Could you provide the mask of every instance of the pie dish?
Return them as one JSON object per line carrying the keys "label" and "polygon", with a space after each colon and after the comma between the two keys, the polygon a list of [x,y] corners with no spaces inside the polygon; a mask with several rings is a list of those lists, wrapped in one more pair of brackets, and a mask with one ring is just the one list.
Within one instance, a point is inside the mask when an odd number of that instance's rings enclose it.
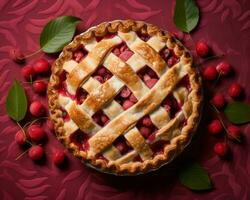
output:
{"label": "pie dish", "polygon": [[77,35],[71,43],[64,47],[63,51],[52,67],[52,73],[49,84],[48,91],[50,117],[54,123],[57,138],[77,157],[89,165],[104,172],[109,172],[120,175],[129,175],[143,173],[156,169],[172,160],[189,142],[194,133],[199,121],[202,97],[201,92],[201,80],[198,72],[192,65],[192,57],[186,48],[170,34],[153,25],[144,22],[129,20],[106,22],[91,28],[83,34]]}

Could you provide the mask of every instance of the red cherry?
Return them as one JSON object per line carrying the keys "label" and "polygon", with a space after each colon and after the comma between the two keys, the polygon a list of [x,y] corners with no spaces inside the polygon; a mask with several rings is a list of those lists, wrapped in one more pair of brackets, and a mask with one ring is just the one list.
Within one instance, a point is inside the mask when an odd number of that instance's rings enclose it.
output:
{"label": "red cherry", "polygon": [[147,127],[142,126],[142,127],[139,128],[139,130],[141,134],[144,138],[148,138],[149,134],[150,136],[151,130],[151,129]]}
{"label": "red cherry", "polygon": [[129,89],[130,88],[124,87],[121,92],[120,94],[122,96],[120,97],[127,98],[130,96],[131,92]]}
{"label": "red cherry", "polygon": [[47,83],[46,82],[41,80],[36,80],[38,81],[33,82],[33,88],[36,93],[41,94],[45,93],[47,89]]}
{"label": "red cherry", "polygon": [[217,76],[217,72],[215,68],[216,67],[211,66],[207,66],[203,71],[203,76],[205,80],[207,80],[211,81],[215,80]]}
{"label": "red cherry", "polygon": [[239,127],[233,125],[229,125],[231,126],[228,126],[227,131],[228,129],[228,135],[229,139],[234,140],[235,140],[239,141],[241,136],[241,132],[239,128]]}
{"label": "red cherry", "polygon": [[137,101],[136,97],[132,94],[131,94],[129,98],[129,99],[131,102],[136,103]]}
{"label": "red cherry", "polygon": [[35,72],[34,68],[30,65],[29,64],[25,66],[24,66],[21,71],[23,77],[27,80],[29,80],[35,76]]}
{"label": "red cherry", "polygon": [[228,148],[226,144],[224,143],[219,142],[215,144],[214,147],[214,151],[218,156],[222,157],[226,155],[228,151]]}
{"label": "red cherry", "polygon": [[201,41],[199,41],[198,43],[197,41],[196,47],[196,51],[197,55],[201,57],[205,57],[209,54],[210,50],[208,46],[205,42]]}
{"label": "red cherry", "polygon": [[144,117],[142,120],[142,124],[147,127],[151,127],[153,124],[150,118],[151,117],[146,116],[148,117]]}
{"label": "red cherry", "polygon": [[242,87],[237,83],[233,83],[233,85],[232,83],[228,90],[229,95],[233,98],[235,98],[239,97],[242,91]]}
{"label": "red cherry", "polygon": [[132,106],[133,106],[133,102],[132,102],[129,100],[125,100],[123,103],[122,107],[126,110]]}
{"label": "red cherry", "polygon": [[57,149],[59,150],[56,150],[53,154],[52,159],[54,164],[58,166],[62,164],[63,163],[65,159],[65,155],[64,151]]}
{"label": "red cherry", "polygon": [[212,135],[220,134],[218,133],[222,132],[223,128],[220,121],[217,119],[214,120],[208,125],[208,129],[209,133],[214,134]]}
{"label": "red cherry", "polygon": [[165,60],[169,57],[170,53],[170,50],[167,48],[166,48],[160,52],[163,54],[161,54],[162,56]]}
{"label": "red cherry", "polygon": [[150,80],[152,78],[147,74],[146,73],[143,77],[143,79],[145,82]]}
{"label": "red cherry", "polygon": [[92,117],[95,123],[99,124],[101,119],[100,115],[95,115]]}
{"label": "red cherry", "polygon": [[223,94],[219,93],[217,94],[212,98],[211,102],[216,108],[220,109],[224,107],[225,103],[226,102]]}
{"label": "red cherry", "polygon": [[43,157],[44,153],[44,151],[42,147],[37,145],[33,145],[35,146],[32,146],[29,150],[28,154],[30,158],[34,161],[38,161],[39,160]]}
{"label": "red cherry", "polygon": [[229,63],[225,61],[220,62],[219,64],[217,64],[216,68],[217,72],[221,74],[222,76],[226,76],[230,73],[231,69],[231,67]]}
{"label": "red cherry", "polygon": [[94,79],[100,82],[101,83],[105,82],[104,81],[102,77],[97,75],[93,77],[95,78]]}
{"label": "red cherry", "polygon": [[73,55],[74,59],[76,62],[80,62],[84,56],[83,52],[82,52],[79,50],[73,53],[75,54]]}
{"label": "red cherry", "polygon": [[102,66],[103,67],[99,67],[97,71],[97,74],[103,77],[104,77],[106,73],[106,69]]}
{"label": "red cherry", "polygon": [[42,116],[45,112],[45,109],[43,105],[40,101],[35,101],[31,103],[29,109],[30,112],[33,116],[38,117]]}
{"label": "red cherry", "polygon": [[19,130],[16,134],[15,136],[15,140],[17,144],[22,145],[24,145],[26,142],[26,138],[25,134],[23,130]]}
{"label": "red cherry", "polygon": [[13,48],[9,51],[9,55],[12,60],[17,63],[23,63],[25,61],[25,57],[19,48]]}
{"label": "red cherry", "polygon": [[158,80],[156,79],[150,79],[145,82],[148,87],[151,88],[156,84]]}
{"label": "red cherry", "polygon": [[104,126],[105,125],[108,123],[109,119],[106,115],[102,115],[101,118],[101,120]]}
{"label": "red cherry", "polygon": [[119,57],[121,59],[124,61],[127,61],[134,53],[133,52],[129,50],[126,50],[120,54]]}
{"label": "red cherry", "polygon": [[38,59],[34,64],[34,69],[36,73],[41,73],[48,72],[50,69],[50,65],[47,60],[46,60],[42,58],[40,59]]}
{"label": "red cherry", "polygon": [[126,153],[128,151],[128,147],[125,142],[121,142],[123,141],[119,142],[115,145],[116,147],[120,152],[122,154]]}
{"label": "red cherry", "polygon": [[35,142],[38,142],[45,138],[46,134],[43,130],[42,128],[37,125],[32,125],[28,128],[27,132],[30,139]]}
{"label": "red cherry", "polygon": [[178,62],[178,59],[175,57],[173,56],[169,58],[167,62],[168,66],[168,67],[172,67],[174,65]]}

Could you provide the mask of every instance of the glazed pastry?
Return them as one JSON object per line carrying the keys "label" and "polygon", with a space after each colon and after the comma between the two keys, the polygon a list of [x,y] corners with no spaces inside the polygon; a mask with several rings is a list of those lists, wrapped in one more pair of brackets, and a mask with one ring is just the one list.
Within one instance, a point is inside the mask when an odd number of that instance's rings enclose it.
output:
{"label": "glazed pastry", "polygon": [[171,35],[150,24],[130,20],[106,22],[90,29],[86,32],[75,37],[72,43],[66,46],[62,53],[53,65],[48,91],[50,116],[54,123],[57,136],[74,155],[95,168],[105,172],[111,172],[117,174],[131,174],[144,173],[157,168],[173,159],[189,142],[198,124],[202,97],[201,92],[200,76],[192,64],[191,56],[185,47]]}

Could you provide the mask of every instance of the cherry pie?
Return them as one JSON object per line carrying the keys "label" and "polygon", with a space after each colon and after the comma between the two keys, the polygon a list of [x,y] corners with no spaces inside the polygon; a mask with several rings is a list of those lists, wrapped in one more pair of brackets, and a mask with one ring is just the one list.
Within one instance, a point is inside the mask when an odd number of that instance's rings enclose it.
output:
{"label": "cherry pie", "polygon": [[157,168],[173,159],[175,155],[182,151],[185,146],[190,140],[198,124],[202,97],[201,92],[200,76],[192,66],[192,58],[183,45],[169,34],[152,25],[142,22],[127,20],[121,21],[106,22],[90,29],[86,32],[75,37],[72,43],[66,46],[62,53],[53,65],[48,91],[50,114],[55,126],[57,136],[73,154],[92,166],[103,171],[124,175],[131,174],[144,173]]}

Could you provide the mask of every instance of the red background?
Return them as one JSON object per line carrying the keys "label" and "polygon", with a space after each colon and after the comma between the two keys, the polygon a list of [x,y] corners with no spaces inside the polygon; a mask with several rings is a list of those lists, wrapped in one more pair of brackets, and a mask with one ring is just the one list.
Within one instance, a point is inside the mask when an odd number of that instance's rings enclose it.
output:
{"label": "red background", "polygon": [[[250,149],[249,145],[250,139],[250,125],[241,127],[245,137],[242,145],[230,143],[232,151],[232,159],[228,161],[223,161],[213,154],[213,144],[223,139],[210,136],[206,133],[207,118],[209,114],[206,108],[203,113],[203,118],[196,138],[191,146],[174,162],[158,171],[144,176],[134,177],[116,177],[104,175],[87,168],[68,153],[69,163],[66,169],[59,169],[51,163],[51,154],[55,148],[63,148],[61,145],[45,126],[49,139],[45,146],[47,155],[46,162],[40,165],[35,164],[25,155],[16,162],[15,158],[23,151],[14,143],[14,136],[19,127],[6,116],[5,105],[6,93],[14,78],[24,81],[19,72],[22,66],[13,63],[8,57],[8,52],[14,45],[20,48],[25,52],[32,52],[39,49],[39,35],[44,25],[52,18],[62,15],[74,15],[83,19],[77,31],[81,32],[92,26],[104,21],[108,21],[116,19],[126,19],[130,18],[149,22],[169,31],[177,31],[172,21],[174,4],[172,0],[159,0],[155,1],[129,0],[124,1],[114,0],[95,0],[91,1],[87,0],[36,0],[30,1],[22,0],[14,1],[0,1],[0,8],[0,95],[0,199],[24,199],[29,200],[52,199],[60,200],[69,199],[107,199],[111,200],[134,199],[170,199],[175,200],[184,199],[243,200],[250,199]],[[235,75],[221,82],[215,90],[226,93],[226,88],[234,81],[238,81],[245,89],[245,101],[250,103],[250,87],[249,83],[250,67],[250,59],[249,55],[250,49],[249,37],[250,33],[250,4],[248,0],[198,0],[201,14],[201,19],[198,27],[192,34],[194,42],[202,38],[208,42],[216,54],[227,54],[224,58],[230,62],[235,70]],[[212,178],[215,189],[208,192],[195,193],[181,186],[176,176],[176,171],[191,159],[196,159],[206,168]],[[25,83],[30,101],[41,97],[34,95],[29,85]],[[190,42],[188,37],[181,34],[182,39],[188,44]],[[218,63],[221,58],[206,63],[205,65]],[[55,56],[46,57],[51,61],[55,60]],[[43,57],[42,53],[35,57]],[[28,60],[31,64],[34,58]],[[45,104],[46,98],[42,97]]]}

